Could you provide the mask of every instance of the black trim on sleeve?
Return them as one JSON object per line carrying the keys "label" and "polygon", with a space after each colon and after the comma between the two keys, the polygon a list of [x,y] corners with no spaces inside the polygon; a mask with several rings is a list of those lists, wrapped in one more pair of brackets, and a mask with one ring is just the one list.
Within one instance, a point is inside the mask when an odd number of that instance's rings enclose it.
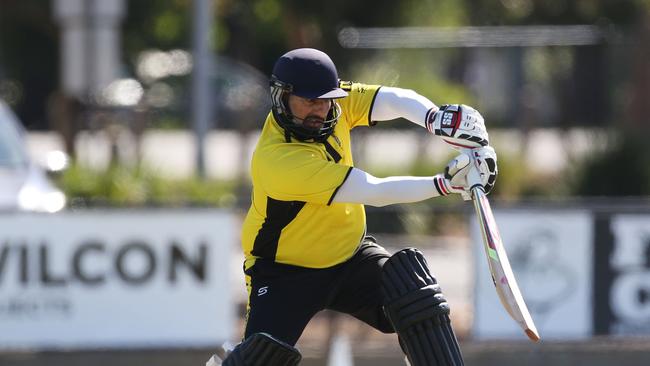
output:
{"label": "black trim on sleeve", "polygon": [[335,189],[327,203],[328,207],[332,202],[334,198],[338,191],[345,182],[350,174],[353,168],[354,167],[349,167],[349,168],[343,180],[339,186]]}
{"label": "black trim on sleeve", "polygon": [[381,85],[376,91],[371,102],[370,107],[368,113],[368,125],[370,126],[374,126],[378,123],[376,121],[372,121],[371,118],[371,116],[375,101],[379,91],[381,89]]}
{"label": "black trim on sleeve", "polygon": [[255,239],[251,253],[255,256],[268,259],[275,260],[276,255],[278,248],[281,232],[298,214],[305,204],[305,202],[297,201],[282,201],[267,197],[266,217]]}

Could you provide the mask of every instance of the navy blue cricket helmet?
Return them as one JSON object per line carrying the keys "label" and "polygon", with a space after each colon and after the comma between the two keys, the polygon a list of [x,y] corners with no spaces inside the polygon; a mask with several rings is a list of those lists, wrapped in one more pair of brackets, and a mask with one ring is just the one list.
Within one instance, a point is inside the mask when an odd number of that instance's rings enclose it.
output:
{"label": "navy blue cricket helmet", "polygon": [[285,133],[301,141],[324,142],[333,132],[341,112],[340,106],[334,100],[326,119],[320,128],[316,129],[305,127],[300,120],[293,116],[288,105],[288,96],[291,94],[310,99],[334,99],[346,97],[348,93],[340,88],[337,70],[331,58],[324,52],[310,48],[301,48],[287,52],[278,59],[274,66],[270,82],[272,102],[272,111],[277,122],[284,129]]}

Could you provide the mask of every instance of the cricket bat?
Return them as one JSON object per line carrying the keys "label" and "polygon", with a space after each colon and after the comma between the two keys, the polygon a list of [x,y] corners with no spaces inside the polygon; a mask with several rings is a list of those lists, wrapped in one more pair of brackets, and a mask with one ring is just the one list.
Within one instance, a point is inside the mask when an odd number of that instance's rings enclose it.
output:
{"label": "cricket bat", "polygon": [[468,174],[468,180],[472,186],[471,190],[473,202],[479,224],[489,268],[495,288],[503,306],[509,314],[519,325],[530,339],[535,342],[540,340],[538,332],[523,298],[513,273],[489,202],[480,181],[477,169],[473,166]]}

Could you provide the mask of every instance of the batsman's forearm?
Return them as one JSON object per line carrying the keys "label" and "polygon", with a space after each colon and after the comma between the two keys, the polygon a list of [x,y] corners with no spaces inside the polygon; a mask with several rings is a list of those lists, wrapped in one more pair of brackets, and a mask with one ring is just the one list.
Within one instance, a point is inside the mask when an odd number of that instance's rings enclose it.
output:
{"label": "batsman's forearm", "polygon": [[437,109],[436,105],[428,99],[412,90],[399,88],[382,86],[378,91],[372,110],[371,117],[371,121],[384,121],[399,118],[404,118],[425,128],[425,121],[428,111],[433,108]]}
{"label": "batsman's forearm", "polygon": [[360,203],[379,207],[399,203],[405,203],[421,201],[430,198],[440,196],[433,183],[433,177],[416,177],[408,176],[381,178],[375,177],[359,169],[353,168],[348,177],[336,194],[333,200],[334,203]]}

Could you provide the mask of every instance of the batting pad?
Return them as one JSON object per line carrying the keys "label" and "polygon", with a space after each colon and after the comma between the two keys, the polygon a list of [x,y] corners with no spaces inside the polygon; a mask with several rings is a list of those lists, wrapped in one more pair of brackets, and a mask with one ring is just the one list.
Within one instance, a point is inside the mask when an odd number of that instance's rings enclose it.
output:
{"label": "batting pad", "polygon": [[464,365],[460,349],[449,319],[449,307],[436,280],[431,274],[425,259],[419,250],[412,248],[407,248],[396,253],[384,264],[382,276],[382,290],[385,297],[384,309],[400,338],[400,343],[409,361],[412,366],[459,366]]}

